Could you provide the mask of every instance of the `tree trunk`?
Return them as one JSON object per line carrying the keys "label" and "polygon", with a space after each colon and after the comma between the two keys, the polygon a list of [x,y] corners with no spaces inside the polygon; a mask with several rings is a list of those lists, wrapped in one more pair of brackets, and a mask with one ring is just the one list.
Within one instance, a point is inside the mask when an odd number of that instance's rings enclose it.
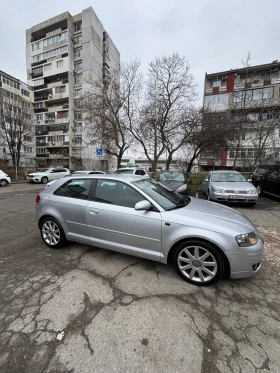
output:
{"label": "tree trunk", "polygon": [[117,159],[117,169],[121,168],[121,161],[123,154],[121,153],[119,153]]}
{"label": "tree trunk", "polygon": [[156,172],[157,170],[157,159],[158,158],[152,160],[152,172]]}
{"label": "tree trunk", "polygon": [[172,155],[173,154],[169,155],[166,161],[166,170],[169,170],[172,159]]}

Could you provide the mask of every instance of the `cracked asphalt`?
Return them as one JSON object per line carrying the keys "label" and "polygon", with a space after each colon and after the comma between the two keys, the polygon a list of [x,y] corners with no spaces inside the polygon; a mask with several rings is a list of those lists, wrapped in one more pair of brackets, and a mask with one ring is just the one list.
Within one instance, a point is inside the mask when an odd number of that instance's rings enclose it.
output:
{"label": "cracked asphalt", "polygon": [[35,196],[43,187],[39,185],[19,184],[0,189],[0,373],[72,373],[133,372],[248,373],[280,373],[280,200],[262,198],[254,208],[236,207],[251,218],[258,227],[265,240],[265,255],[261,271],[252,278],[240,280],[223,280],[214,286],[201,288],[183,282],[171,267],[133,257],[74,243],[63,249],[53,250],[43,244],[35,220]]}

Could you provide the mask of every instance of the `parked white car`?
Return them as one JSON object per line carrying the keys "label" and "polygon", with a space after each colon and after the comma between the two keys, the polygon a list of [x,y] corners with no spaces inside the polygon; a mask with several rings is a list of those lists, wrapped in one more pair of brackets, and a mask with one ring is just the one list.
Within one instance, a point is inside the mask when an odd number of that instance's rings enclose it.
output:
{"label": "parked white car", "polygon": [[28,174],[27,180],[32,183],[41,183],[46,184],[50,181],[56,180],[62,178],[62,177],[70,175],[70,171],[68,169],[64,168],[47,168],[40,171],[41,172],[36,172]]}
{"label": "parked white car", "polygon": [[0,171],[0,186],[4,187],[11,183],[11,178],[5,173],[1,170]]}
{"label": "parked white car", "polygon": [[127,174],[141,176],[146,176],[148,179],[149,175],[146,171],[146,170],[139,168],[131,167],[127,167],[125,168],[120,168],[113,172],[115,173],[112,174],[120,174],[122,175]]}

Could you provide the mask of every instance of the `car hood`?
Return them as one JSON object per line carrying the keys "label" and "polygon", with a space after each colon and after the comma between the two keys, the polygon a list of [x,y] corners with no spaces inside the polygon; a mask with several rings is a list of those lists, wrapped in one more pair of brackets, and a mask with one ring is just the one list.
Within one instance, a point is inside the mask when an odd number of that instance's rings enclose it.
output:
{"label": "car hood", "polygon": [[220,188],[228,190],[250,190],[254,188],[254,187],[251,183],[247,182],[211,182],[211,186],[216,188]]}
{"label": "car hood", "polygon": [[181,186],[187,183],[179,181],[159,181],[159,183],[163,185],[169,189],[175,191]]}
{"label": "car hood", "polygon": [[215,203],[195,198],[191,198],[190,202],[187,206],[166,212],[165,219],[172,222],[179,224],[191,226],[217,232],[227,234],[239,234],[252,232],[257,230],[253,223],[243,214],[229,207]]}

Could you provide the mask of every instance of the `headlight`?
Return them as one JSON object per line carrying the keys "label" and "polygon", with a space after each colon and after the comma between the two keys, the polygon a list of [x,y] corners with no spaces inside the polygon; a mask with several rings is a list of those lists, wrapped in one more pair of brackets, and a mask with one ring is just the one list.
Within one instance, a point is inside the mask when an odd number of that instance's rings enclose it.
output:
{"label": "headlight", "polygon": [[223,193],[226,191],[224,189],[218,188],[213,188],[214,191],[218,193]]}
{"label": "headlight", "polygon": [[253,232],[245,234],[243,234],[239,235],[235,237],[237,242],[240,247],[245,247],[252,246],[256,244],[258,240],[257,235]]}
{"label": "headlight", "polygon": [[184,184],[175,191],[177,192],[181,192],[187,189],[187,185],[185,184]]}
{"label": "headlight", "polygon": [[248,194],[257,194],[257,190],[255,189],[250,189],[252,190],[248,190]]}

